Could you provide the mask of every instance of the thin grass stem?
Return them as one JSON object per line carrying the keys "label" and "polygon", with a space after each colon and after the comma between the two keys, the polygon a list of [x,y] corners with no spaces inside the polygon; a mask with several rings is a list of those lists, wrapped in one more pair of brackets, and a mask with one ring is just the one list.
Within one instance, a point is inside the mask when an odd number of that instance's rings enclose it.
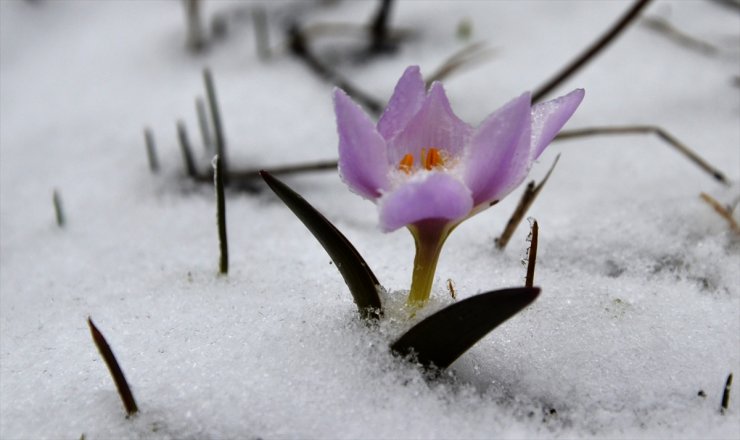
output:
{"label": "thin grass stem", "polygon": [[220,252],[219,267],[219,272],[223,275],[228,274],[228,246],[226,220],[226,210],[224,189],[223,166],[223,162],[220,156],[215,156],[213,160],[214,174],[214,182],[216,194],[217,206],[217,217],[219,241]]}

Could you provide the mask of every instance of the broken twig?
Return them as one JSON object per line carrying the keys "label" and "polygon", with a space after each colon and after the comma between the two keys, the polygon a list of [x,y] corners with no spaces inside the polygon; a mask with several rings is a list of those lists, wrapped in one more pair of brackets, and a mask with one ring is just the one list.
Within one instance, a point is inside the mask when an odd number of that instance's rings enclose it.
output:
{"label": "broken twig", "polygon": [[495,240],[496,246],[502,250],[506,247],[511,237],[531,206],[549,178],[559,159],[559,154],[541,182],[535,186],[535,182],[531,181],[527,186],[514,212],[507,223],[505,228],[500,237]]}
{"label": "broken twig", "polygon": [[536,262],[538,242],[538,222],[534,220],[531,227],[531,230],[529,239],[530,243],[530,247],[528,251],[528,260],[526,278],[525,283],[525,287],[533,287],[534,277]]}
{"label": "broken twig", "polygon": [[724,206],[718,201],[706,193],[702,192],[699,196],[707,203],[723,218],[727,221],[732,231],[740,235],[740,226],[733,216],[730,207]]}

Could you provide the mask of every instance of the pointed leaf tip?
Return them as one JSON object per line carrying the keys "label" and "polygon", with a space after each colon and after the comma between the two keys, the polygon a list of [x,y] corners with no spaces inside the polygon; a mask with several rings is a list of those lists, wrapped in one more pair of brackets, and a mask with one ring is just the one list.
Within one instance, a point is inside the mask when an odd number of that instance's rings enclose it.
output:
{"label": "pointed leaf tip", "polygon": [[298,193],[265,170],[260,170],[260,174],[270,188],[291,210],[314,236],[326,251],[343,277],[363,318],[376,318],[382,315],[382,306],[377,288],[380,284],[368,265],[351,243],[336,227]]}
{"label": "pointed leaf tip", "polygon": [[435,366],[442,369],[447,368],[460,356],[488,333],[533,302],[539,295],[540,289],[536,287],[525,287],[499,290],[477,295],[451,305],[430,316],[418,323],[391,345],[391,350],[398,355],[405,356],[414,353],[418,362],[427,367]]}

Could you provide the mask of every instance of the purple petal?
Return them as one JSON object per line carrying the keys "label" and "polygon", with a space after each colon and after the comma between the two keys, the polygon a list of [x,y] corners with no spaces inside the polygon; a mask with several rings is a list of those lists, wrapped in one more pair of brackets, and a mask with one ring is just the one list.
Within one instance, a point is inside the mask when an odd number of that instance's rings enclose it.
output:
{"label": "purple petal", "polygon": [[405,71],[396,86],[393,94],[384,112],[380,118],[377,125],[378,132],[387,140],[390,139],[403,129],[408,122],[418,111],[421,107],[426,94],[424,81],[422,77],[418,66],[410,66]]}
{"label": "purple petal", "polygon": [[380,196],[380,190],[388,188],[388,164],[386,143],[364,111],[349,98],[345,92],[337,88],[334,92],[334,102],[339,138],[339,172],[342,179],[353,191],[369,199],[374,199]]}
{"label": "purple petal", "polygon": [[464,170],[464,181],[472,193],[475,206],[501,198],[516,187],[526,175],[532,160],[530,147],[531,97],[529,93],[524,93],[492,114],[481,124],[473,135],[465,157]]}
{"label": "purple petal", "polygon": [[443,87],[440,83],[435,82],[432,86],[420,109],[410,120],[401,132],[389,142],[389,159],[393,165],[398,163],[405,154],[410,153],[419,161],[421,149],[433,147],[446,152],[448,157],[458,156],[462,151],[470,136],[472,129],[453,113]]}
{"label": "purple petal", "polygon": [[576,89],[568,94],[547,102],[541,103],[532,107],[532,144],[535,160],[553,139],[573,114],[583,99],[585,93],[583,89]]}
{"label": "purple petal", "polygon": [[471,194],[464,184],[449,174],[434,172],[425,175],[420,179],[412,179],[401,185],[393,191],[383,196],[379,202],[380,224],[382,230],[388,232],[425,219],[438,219],[453,220],[465,217],[471,210],[473,206]]}

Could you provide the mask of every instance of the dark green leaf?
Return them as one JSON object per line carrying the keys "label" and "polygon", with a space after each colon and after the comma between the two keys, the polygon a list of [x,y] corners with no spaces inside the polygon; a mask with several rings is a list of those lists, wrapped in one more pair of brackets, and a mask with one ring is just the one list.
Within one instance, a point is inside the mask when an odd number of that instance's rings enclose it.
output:
{"label": "dark green leaf", "polygon": [[480,294],[456,303],[428,317],[413,327],[391,346],[392,351],[403,356],[414,353],[419,363],[427,367],[433,365],[444,370],[485,335],[535,300],[541,289],[525,287],[500,290]]}
{"label": "dark green leaf", "polygon": [[303,223],[316,238],[328,253],[343,277],[348,286],[361,315],[365,318],[378,317],[382,312],[382,306],[377,290],[379,282],[359,253],[344,235],[328,220],[302,197],[282,182],[265,171],[260,171],[260,174],[267,184]]}

